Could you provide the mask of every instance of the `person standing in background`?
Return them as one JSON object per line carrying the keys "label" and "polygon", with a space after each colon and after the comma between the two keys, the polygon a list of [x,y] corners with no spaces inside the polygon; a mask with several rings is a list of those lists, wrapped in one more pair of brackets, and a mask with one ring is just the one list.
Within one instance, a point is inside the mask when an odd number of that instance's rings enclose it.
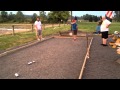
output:
{"label": "person standing in background", "polygon": [[34,24],[36,32],[36,37],[38,41],[41,41],[42,39],[42,25],[39,17],[37,17],[37,19]]}
{"label": "person standing in background", "polygon": [[100,19],[97,24],[96,30],[96,34],[100,34],[100,29],[102,22],[102,17],[100,17]]}
{"label": "person standing in background", "polygon": [[73,19],[71,25],[72,23],[72,27],[73,37],[74,42],[77,38],[77,35],[78,27],[76,22],[77,21]]}
{"label": "person standing in background", "polygon": [[75,15],[74,21],[75,19],[77,24],[78,22],[78,20],[76,16]]}

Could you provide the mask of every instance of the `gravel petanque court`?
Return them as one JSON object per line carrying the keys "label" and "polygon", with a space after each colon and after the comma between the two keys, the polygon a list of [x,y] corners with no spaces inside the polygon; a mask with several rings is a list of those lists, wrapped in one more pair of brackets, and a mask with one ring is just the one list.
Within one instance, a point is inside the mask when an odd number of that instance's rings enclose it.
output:
{"label": "gravel petanque court", "polygon": [[[72,38],[54,38],[34,45],[17,51],[4,56],[0,57],[0,79],[78,79],[79,77],[80,72],[86,53],[87,48],[87,44],[86,37],[80,37],[76,40],[78,41],[73,41]],[[18,73],[19,77],[15,76],[15,73]],[[28,64],[29,62],[33,62],[31,61],[35,61],[34,63]],[[89,40],[90,42],[90,39]]]}
{"label": "gravel petanque court", "polygon": [[[91,46],[90,53],[90,58],[87,60],[85,70],[84,68],[83,79],[120,79],[120,64],[116,62],[119,58],[120,60],[120,56],[118,53],[117,55],[116,49],[115,49],[108,45],[109,46],[105,46],[99,45],[102,43],[101,38],[100,36],[95,36],[93,40],[93,42]],[[112,41],[111,40],[111,38],[108,38],[108,42]]]}

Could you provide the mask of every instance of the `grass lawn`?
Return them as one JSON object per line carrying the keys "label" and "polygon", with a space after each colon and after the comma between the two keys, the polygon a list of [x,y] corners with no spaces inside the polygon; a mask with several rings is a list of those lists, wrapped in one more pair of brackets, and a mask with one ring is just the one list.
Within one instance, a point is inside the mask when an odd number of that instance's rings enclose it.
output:
{"label": "grass lawn", "polygon": [[[15,36],[11,35],[1,35],[0,38],[0,50],[7,50],[5,49],[10,48],[16,46],[21,45],[25,43],[29,42],[33,40],[36,40],[35,32],[25,32],[23,33],[16,33]],[[70,26],[70,25],[62,25],[59,27],[60,26],[54,27],[49,27],[44,29],[46,30],[43,30],[43,37],[58,33],[60,31],[67,31],[71,29]],[[78,28],[80,31],[89,32],[95,32],[95,31],[97,24],[96,22],[81,22],[79,23],[78,24]],[[109,33],[111,34],[115,32],[113,31],[119,31],[120,33],[120,23],[111,22],[113,23],[111,24]]]}
{"label": "grass lawn", "polygon": [[[0,38],[0,50],[5,50],[12,47],[24,44],[31,41],[36,40],[35,31],[33,32],[28,32],[16,33],[15,36],[10,34],[8,35],[1,35]],[[65,31],[70,30],[70,26],[68,25],[64,25],[66,26],[55,27],[51,27],[47,28],[44,30],[43,31],[43,37],[58,33],[60,31]]]}
{"label": "grass lawn", "polygon": [[[97,24],[96,22],[81,22],[83,23],[79,23],[78,26],[79,30],[87,32],[95,32],[95,31]],[[109,28],[109,33],[111,34],[115,32],[113,31],[119,31],[120,33],[120,23],[118,23],[112,22],[111,26]]]}

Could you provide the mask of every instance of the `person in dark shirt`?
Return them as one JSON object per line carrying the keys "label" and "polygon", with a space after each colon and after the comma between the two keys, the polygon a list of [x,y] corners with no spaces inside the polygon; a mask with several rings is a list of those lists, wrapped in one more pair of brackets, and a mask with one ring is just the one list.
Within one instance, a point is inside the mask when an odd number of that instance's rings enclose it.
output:
{"label": "person in dark shirt", "polygon": [[76,16],[75,15],[74,21],[75,19],[77,24],[78,20]]}
{"label": "person in dark shirt", "polygon": [[102,33],[100,32],[100,28],[102,23],[102,17],[99,18],[101,19],[97,22],[96,31],[92,33],[98,34]]}
{"label": "person in dark shirt", "polygon": [[75,19],[73,19],[71,25],[72,23],[71,27],[72,26],[73,38],[74,42],[77,38],[77,35],[78,27]]}
{"label": "person in dark shirt", "polygon": [[100,27],[102,23],[102,22],[101,18],[98,22],[96,29],[96,34],[100,34]]}

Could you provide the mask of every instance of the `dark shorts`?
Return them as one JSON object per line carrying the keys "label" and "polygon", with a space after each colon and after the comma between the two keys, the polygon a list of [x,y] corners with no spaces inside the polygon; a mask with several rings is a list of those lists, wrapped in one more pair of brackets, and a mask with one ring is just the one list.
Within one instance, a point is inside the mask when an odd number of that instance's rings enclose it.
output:
{"label": "dark shorts", "polygon": [[107,39],[108,37],[108,31],[104,31],[106,32],[101,32],[102,34],[102,38],[103,38]]}
{"label": "dark shorts", "polygon": [[37,33],[38,37],[40,35],[42,35],[42,30],[38,30]]}
{"label": "dark shorts", "polygon": [[77,30],[73,30],[73,35],[77,35]]}

